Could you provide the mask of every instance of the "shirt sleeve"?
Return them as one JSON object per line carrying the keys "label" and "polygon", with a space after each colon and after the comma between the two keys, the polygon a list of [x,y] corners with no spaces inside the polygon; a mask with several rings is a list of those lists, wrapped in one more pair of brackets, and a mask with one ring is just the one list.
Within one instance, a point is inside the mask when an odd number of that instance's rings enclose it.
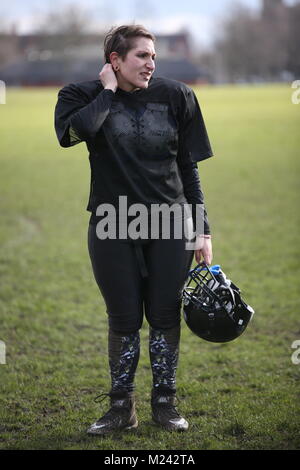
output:
{"label": "shirt sleeve", "polygon": [[179,135],[179,151],[183,157],[195,162],[201,161],[213,156],[212,150],[206,128],[200,107],[196,96],[193,90],[187,87],[186,88],[183,94],[179,120],[180,124]]}
{"label": "shirt sleeve", "polygon": [[[181,173],[182,183],[183,183],[184,193],[188,203],[191,205],[193,222],[194,224],[194,229],[198,235],[204,233],[205,234],[211,234],[211,232],[206,209],[204,203],[204,196],[202,191],[198,169],[196,162],[189,161],[185,161],[178,164]],[[196,223],[197,217],[197,211],[201,221],[200,228],[201,233],[199,231]]]}
{"label": "shirt sleeve", "polygon": [[114,94],[113,90],[102,90],[91,102],[88,98],[76,85],[71,84],[59,90],[58,99],[55,109],[55,129],[58,140],[62,147],[70,147],[94,137],[102,125],[110,111],[110,108]]}
{"label": "shirt sleeve", "polygon": [[211,234],[211,231],[204,202],[204,196],[202,191],[197,162],[201,161],[213,156],[212,150],[199,104],[196,96],[193,90],[186,86],[183,91],[179,121],[179,145],[177,161],[181,174],[185,197],[192,208],[192,215],[194,223],[194,228],[198,234],[196,221],[197,219],[197,212],[203,222],[202,227],[204,234]]}

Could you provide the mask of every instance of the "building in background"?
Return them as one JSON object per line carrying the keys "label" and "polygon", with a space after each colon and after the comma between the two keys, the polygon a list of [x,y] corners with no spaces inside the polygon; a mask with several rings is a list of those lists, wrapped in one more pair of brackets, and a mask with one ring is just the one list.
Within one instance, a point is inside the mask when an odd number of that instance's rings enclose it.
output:
{"label": "building in background", "polygon": [[[33,34],[29,35],[18,35],[13,32],[9,35],[5,34],[0,35],[0,48],[3,52],[0,56],[0,77],[7,85],[24,86],[60,86],[66,83],[97,79],[100,70],[103,65],[103,35],[87,34],[80,34],[72,38],[66,35]],[[209,74],[193,63],[191,57],[189,36],[187,32],[181,32],[177,34],[156,36],[156,45],[157,57],[155,75],[162,76],[192,84],[210,81]]]}
{"label": "building in background", "polygon": [[[215,29],[215,38],[211,47],[195,53],[195,47],[191,47],[191,38],[188,31],[182,31],[175,34],[156,34],[156,42],[157,58],[155,76],[162,76],[192,84],[203,83],[250,83],[284,81],[291,81],[300,77],[300,55],[298,50],[300,42],[300,0],[288,5],[285,0],[261,0],[261,10],[250,9],[240,0],[225,12],[223,18]],[[67,83],[96,79],[103,64],[103,34],[94,34],[87,32],[87,19],[82,17],[72,6],[69,15],[61,11],[49,14],[34,34],[20,35],[14,30],[9,33],[0,33],[0,79],[8,85],[45,86],[49,85],[60,86]]]}

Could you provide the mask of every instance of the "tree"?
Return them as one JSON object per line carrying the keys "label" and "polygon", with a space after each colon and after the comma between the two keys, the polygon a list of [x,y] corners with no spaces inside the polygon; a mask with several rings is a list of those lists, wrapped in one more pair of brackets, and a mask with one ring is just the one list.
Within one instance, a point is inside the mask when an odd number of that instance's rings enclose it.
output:
{"label": "tree", "polygon": [[289,9],[289,30],[287,48],[288,57],[287,60],[287,69],[293,74],[295,78],[300,78],[300,55],[299,51],[300,37],[300,2],[298,2]]}
{"label": "tree", "polygon": [[90,14],[85,10],[75,4],[73,5],[70,4],[58,10],[51,10],[42,15],[38,21],[33,31],[34,34],[40,36],[39,47],[42,50],[61,51],[70,46],[76,46],[81,45],[84,41],[84,35],[89,31],[93,21]]}
{"label": "tree", "polygon": [[[297,39],[299,45],[299,29],[296,25],[297,21],[290,12],[292,10],[281,1],[273,3],[274,7],[272,10],[272,3],[268,3],[268,8],[257,14],[240,3],[236,3],[220,24],[218,36],[215,42],[214,53],[214,62],[227,80],[232,82],[239,81],[250,81],[259,79],[270,80],[278,79],[282,73],[292,67],[293,58],[296,48],[295,44]],[[291,39],[291,27],[293,21],[293,29],[293,39]]]}

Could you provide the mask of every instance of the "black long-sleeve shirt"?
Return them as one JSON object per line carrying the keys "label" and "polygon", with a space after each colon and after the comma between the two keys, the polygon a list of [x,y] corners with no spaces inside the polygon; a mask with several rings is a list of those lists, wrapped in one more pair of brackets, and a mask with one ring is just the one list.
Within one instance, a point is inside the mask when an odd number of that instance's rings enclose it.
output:
{"label": "black long-sleeve shirt", "polygon": [[[88,149],[91,169],[91,183],[89,200],[87,210],[95,214],[99,203],[109,203],[117,207],[119,195],[128,196],[128,204],[142,203],[148,206],[152,204],[161,204],[188,203],[192,205],[194,221],[198,204],[204,205],[204,199],[199,177],[197,162],[213,156],[199,104],[193,91],[181,82],[160,78],[152,78],[147,89],[142,89],[129,93],[118,88],[116,92],[103,89],[101,82],[97,80],[68,85],[59,91],[57,104],[55,110],[55,129],[61,146],[69,147],[85,141]],[[206,211],[204,207],[204,233],[211,233]]]}

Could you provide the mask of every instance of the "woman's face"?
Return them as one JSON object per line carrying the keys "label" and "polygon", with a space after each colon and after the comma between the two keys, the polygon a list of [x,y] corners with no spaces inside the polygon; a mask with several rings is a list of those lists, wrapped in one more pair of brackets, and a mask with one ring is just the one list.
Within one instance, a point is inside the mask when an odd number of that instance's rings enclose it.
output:
{"label": "woman's face", "polygon": [[124,60],[120,57],[116,57],[116,63],[119,68],[116,73],[119,87],[124,90],[130,92],[138,88],[147,88],[151,77],[155,69],[155,62],[154,64],[155,54],[154,43],[150,38],[142,37],[137,37],[135,40],[135,46],[127,54]]}

